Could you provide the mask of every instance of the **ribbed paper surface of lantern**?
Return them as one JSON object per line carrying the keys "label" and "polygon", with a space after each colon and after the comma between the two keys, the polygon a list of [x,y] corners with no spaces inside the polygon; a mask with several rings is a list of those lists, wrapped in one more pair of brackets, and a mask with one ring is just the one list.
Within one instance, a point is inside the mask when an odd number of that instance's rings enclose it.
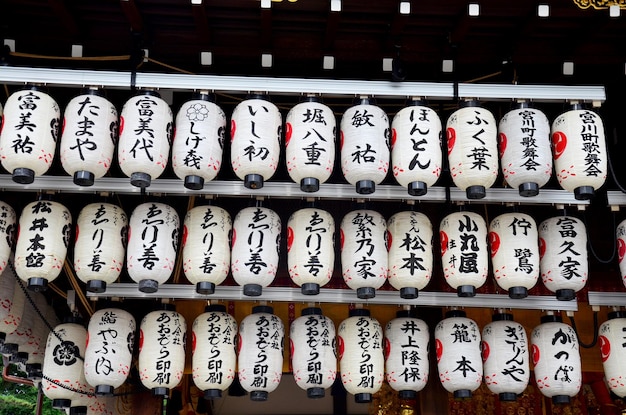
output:
{"label": "ribbed paper surface of lantern", "polygon": [[18,282],[18,278],[13,271],[11,267],[6,267],[0,274],[0,339],[3,343],[6,335],[14,332],[20,325],[24,311],[25,303],[25,296]]}
{"label": "ribbed paper surface of lantern", "polygon": [[440,176],[442,165],[442,152],[441,148],[442,130],[442,124],[440,118],[436,112],[419,101],[413,101],[413,105],[403,108],[394,116],[391,126],[392,130],[391,137],[391,157],[393,174],[397,182],[408,190],[410,194],[419,196],[427,193],[427,188],[433,186]]}
{"label": "ribbed paper surface of lantern", "polygon": [[37,382],[41,381],[42,377],[42,370],[45,358],[47,339],[51,331],[49,327],[54,327],[60,324],[51,305],[44,300],[38,307],[41,311],[41,315],[45,316],[45,322],[43,318],[39,318],[37,322],[33,327],[33,334],[37,333],[36,342],[33,352],[29,352],[28,356],[25,362],[25,366],[28,378]]}
{"label": "ribbed paper surface of lantern", "polygon": [[17,216],[15,211],[11,206],[4,202],[0,201],[0,272],[4,271],[11,255],[15,240],[17,224]]}
{"label": "ribbed paper surface of lantern", "polygon": [[155,395],[168,395],[170,389],[176,387],[182,379],[185,365],[185,339],[187,326],[184,317],[176,311],[168,310],[161,310],[148,313],[141,321],[140,330],[138,368],[140,380],[145,387],[152,390]]}
{"label": "ribbed paper surface of lantern", "polygon": [[552,398],[554,403],[569,403],[569,398],[577,395],[581,388],[582,383],[581,360],[577,335],[573,329],[558,318],[554,321],[543,322],[533,330],[530,338],[534,368],[534,375],[537,387],[544,396]]}
{"label": "ribbed paper surface of lantern", "polygon": [[291,108],[286,117],[285,138],[287,171],[292,180],[301,185],[301,189],[305,191],[318,191],[319,184],[327,181],[333,171],[335,158],[336,120],[333,112],[328,106],[311,98],[310,100],[298,104]]}
{"label": "ribbed paper surface of lantern", "polygon": [[553,164],[550,143],[550,124],[546,115],[540,110],[533,108],[529,108],[527,104],[519,104],[520,108],[515,108],[505,114],[500,121],[498,129],[499,147],[502,175],[511,187],[517,188],[522,196],[533,196],[551,179]]}
{"label": "ribbed paper surface of lantern", "polygon": [[426,386],[429,375],[429,328],[424,321],[414,317],[406,316],[399,316],[388,322],[385,328],[385,378],[390,387],[396,391],[400,392],[400,397],[406,399],[416,399],[416,393],[420,391]]}
{"label": "ribbed paper surface of lantern", "polygon": [[39,292],[28,293],[33,304],[26,299],[25,307],[34,309],[33,314],[29,316],[33,321],[27,327],[26,336],[20,337],[18,344],[18,352],[22,354],[28,354],[24,363],[40,351],[40,346],[45,344],[49,331],[43,319],[46,316],[53,316],[49,312],[47,301],[43,294]]}
{"label": "ribbed paper surface of lantern", "polygon": [[238,328],[236,320],[225,311],[225,306],[218,309],[209,310],[198,316],[194,321],[192,327],[192,378],[196,386],[204,392],[204,397],[209,399],[221,396],[221,392],[226,390],[232,383],[236,375],[236,339]]}
{"label": "ribbed paper surface of lantern", "polygon": [[168,163],[173,126],[173,113],[167,102],[160,98],[159,94],[153,91],[140,91],[139,94],[127,100],[122,109],[120,117],[120,131],[118,147],[118,156],[119,166],[124,174],[130,178],[133,185],[140,187],[148,187],[153,179],[158,178],[164,171]]}
{"label": "ribbed paper surface of lantern", "polygon": [[624,334],[626,331],[626,317],[623,312],[609,313],[609,319],[600,326],[598,331],[599,337],[598,337],[604,373],[606,383],[611,392],[622,398],[626,397],[626,349],[623,344],[624,342]]}
{"label": "ribbed paper surface of lantern", "polygon": [[194,189],[201,189],[205,181],[213,180],[219,172],[221,167],[226,129],[226,116],[223,110],[217,105],[209,100],[209,94],[202,94],[198,97],[182,104],[176,116],[175,138],[172,145],[172,165],[175,175],[185,181],[185,186]]}
{"label": "ribbed paper surface of lantern", "polygon": [[251,401],[264,401],[268,399],[268,394],[272,392],[279,386],[282,376],[284,339],[285,333],[283,324],[279,317],[273,314],[273,308],[265,306],[258,306],[253,308],[253,313],[247,316],[241,321],[239,330],[238,359],[238,378],[244,390],[250,393]]}
{"label": "ribbed paper surface of lantern", "polygon": [[[530,366],[529,349],[527,335],[523,326],[513,320],[511,314],[496,314],[493,321],[483,327],[482,336],[482,349],[484,381],[490,391],[499,395],[500,399],[504,401],[516,400],[517,395],[522,394],[528,385],[530,377]],[[499,319],[504,315],[507,319]]]}
{"label": "ribbed paper surface of lantern", "polygon": [[593,195],[593,191],[601,187],[605,182],[607,175],[607,152],[603,121],[598,114],[590,110],[582,109],[573,109],[558,116],[553,122],[551,128],[554,167],[559,184],[565,190],[574,192],[577,199],[588,199]]}
{"label": "ribbed paper surface of lantern", "polygon": [[233,222],[233,228],[231,258],[231,267],[232,275],[237,284],[243,287],[244,295],[257,296],[262,294],[262,287],[267,287],[273,282],[278,269],[281,228],[281,219],[275,211],[265,207],[249,207],[241,210],[237,213]]}
{"label": "ribbed paper surface of lantern", "polygon": [[448,215],[441,221],[439,230],[443,272],[447,283],[453,288],[455,288],[460,296],[473,296],[476,289],[480,287],[485,283],[488,273],[487,225],[483,217],[473,212],[466,211],[462,212],[455,212]]}
{"label": "ribbed paper surface of lantern", "polygon": [[330,281],[334,268],[335,255],[334,250],[335,222],[333,216],[325,210],[314,208],[304,208],[294,212],[289,218],[287,226],[287,260],[289,276],[298,286],[302,287],[302,292],[306,294],[319,294],[319,287],[325,285]]}
{"label": "ribbed paper surface of lantern", "polygon": [[183,248],[182,252],[183,260],[182,266],[186,277],[191,283],[196,284],[196,290],[200,293],[210,294],[214,292],[215,286],[221,284],[226,278],[230,269],[230,237],[232,230],[232,221],[229,213],[220,207],[212,206],[198,206],[189,210],[185,217],[183,227]]}
{"label": "ribbed paper surface of lantern", "polygon": [[436,354],[439,379],[443,387],[449,392],[453,393],[455,398],[466,398],[471,397],[471,393],[480,387],[483,376],[483,367],[481,355],[481,332],[475,321],[466,317],[464,312],[456,312],[439,322],[435,329]]}
{"label": "ribbed paper surface of lantern", "polygon": [[116,408],[116,399],[118,398],[107,396],[96,396],[98,395],[90,397],[92,398],[89,405],[87,409],[87,415],[120,415]]}
{"label": "ribbed paper surface of lantern", "polygon": [[351,316],[341,322],[338,331],[338,357],[342,384],[348,393],[354,395],[357,403],[371,402],[372,395],[379,391],[382,386],[384,379],[385,364],[383,348],[383,329],[377,320],[369,316],[369,310],[361,309],[355,309]]}
{"label": "ribbed paper surface of lantern", "polygon": [[343,175],[349,183],[356,186],[356,191],[363,194],[372,193],[375,189],[375,185],[380,183],[385,179],[389,167],[390,157],[389,143],[390,139],[390,127],[387,115],[380,107],[371,104],[369,99],[363,99],[360,104],[352,106],[344,112],[340,124],[340,140],[341,166]]}
{"label": "ribbed paper surface of lantern", "polygon": [[375,290],[381,287],[385,282],[387,277],[388,259],[386,240],[387,227],[385,218],[379,213],[373,210],[359,209],[346,214],[341,221],[340,230],[342,275],[345,282],[351,289],[356,290],[358,298],[371,298],[375,296]]}
{"label": "ribbed paper surface of lantern", "polygon": [[106,288],[106,284],[115,282],[121,273],[124,263],[128,224],[128,218],[125,212],[118,206],[108,203],[91,203],[82,208],[77,219],[76,228],[76,240],[74,246],[74,258],[73,262],[77,277],[87,284],[88,291],[102,292]]}
{"label": "ribbed paper surface of lantern", "polygon": [[[448,118],[446,127],[448,156],[450,171],[454,184],[459,188],[466,191],[468,198],[473,199],[484,198],[485,190],[493,185],[499,172],[497,140],[497,125],[493,114],[487,109],[477,106],[467,106],[456,111]],[[471,101],[470,105],[476,104]]]}
{"label": "ribbed paper surface of lantern", "polygon": [[31,288],[44,289],[48,283],[57,278],[61,271],[66,257],[71,232],[72,220],[70,211],[60,203],[52,201],[41,200],[27,204],[20,215],[18,236],[15,251],[15,269],[20,279],[28,283]]}
{"label": "ribbed paper surface of lantern", "polygon": [[158,290],[158,285],[166,282],[170,277],[174,269],[178,244],[180,227],[180,221],[176,210],[167,204],[155,202],[149,202],[138,205],[132,212],[129,223],[129,234],[127,252],[127,268],[129,276],[135,281],[139,283],[139,290],[145,292],[154,292]]}
{"label": "ribbed paper surface of lantern", "polygon": [[269,180],[274,174],[279,164],[281,145],[282,117],[277,106],[261,97],[244,100],[238,104],[232,112],[231,121],[231,165],[234,172],[244,183],[246,187],[253,188],[262,187],[265,180]]}
{"label": "ribbed paper surface of lantern", "polygon": [[94,386],[97,394],[108,395],[112,394],[114,389],[122,385],[130,373],[136,326],[135,318],[126,311],[115,308],[105,308],[94,312],[89,321],[87,342],[85,352],[84,369],[85,377],[89,385]]}
{"label": "ribbed paper surface of lantern", "polygon": [[333,385],[337,372],[337,360],[335,352],[335,326],[331,319],[323,315],[321,309],[312,307],[303,309],[302,315],[292,322],[290,328],[290,354],[295,382],[300,388],[306,390],[308,398],[322,398],[325,394],[325,390]]}
{"label": "ribbed paper surface of lantern", "polygon": [[[13,173],[13,179],[20,183],[32,183],[35,177],[45,174],[52,164],[56,150],[56,143],[59,133],[61,112],[57,103],[51,96],[44,92],[33,88],[15,92],[9,96],[5,104],[2,130],[0,134],[0,158],[2,165],[8,172]],[[20,178],[15,177],[17,172]],[[21,170],[27,168],[28,172]]]}
{"label": "ribbed paper surface of lantern", "polygon": [[571,216],[560,216],[544,220],[539,226],[540,266],[543,284],[561,300],[570,300],[575,297],[575,293],[583,289],[588,279],[587,235],[585,225],[581,220]]}
{"label": "ribbed paper surface of lantern", "polygon": [[[36,320],[41,318],[37,314],[34,308],[24,294],[17,294],[17,290],[22,291],[20,287],[16,284],[14,299],[21,300],[23,304],[21,317],[18,322],[17,317],[16,319],[17,327],[13,327],[13,323],[9,327],[12,331],[6,333],[6,337],[3,345],[2,352],[3,354],[16,356],[17,352],[21,345],[25,345],[32,336],[33,327]],[[32,299],[43,294],[36,292],[29,292],[28,293]]]}
{"label": "ribbed paper surface of lantern", "polygon": [[65,108],[60,146],[60,158],[63,169],[74,178],[74,183],[88,185],[93,184],[93,180],[103,177],[108,171],[112,163],[116,143],[118,135],[118,114],[115,106],[103,96],[102,90],[91,89],[86,92],[70,100]]}
{"label": "ribbed paper surface of lantern", "polygon": [[618,225],[616,229],[616,238],[618,258],[618,264],[623,283],[626,287],[626,261],[624,261],[626,254],[626,220],[622,220]]}
{"label": "ribbed paper surface of lantern", "polygon": [[389,283],[398,290],[403,298],[417,298],[418,290],[422,290],[430,281],[433,268],[433,248],[432,244],[433,236],[432,224],[429,218],[421,212],[405,211],[394,214],[387,222],[388,266],[388,273]]}
{"label": "ribbed paper surface of lantern", "polygon": [[537,224],[531,216],[523,213],[504,213],[491,220],[489,227],[489,244],[494,276],[498,285],[509,292],[510,298],[525,298],[528,294],[528,290],[534,287],[539,277],[539,253]]}

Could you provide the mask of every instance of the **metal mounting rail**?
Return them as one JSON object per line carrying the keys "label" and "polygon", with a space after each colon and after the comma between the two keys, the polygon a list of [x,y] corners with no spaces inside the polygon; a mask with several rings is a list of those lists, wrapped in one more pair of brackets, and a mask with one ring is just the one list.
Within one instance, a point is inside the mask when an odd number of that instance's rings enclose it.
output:
{"label": "metal mounting rail", "polygon": [[607,197],[608,205],[612,207],[626,206],[626,193],[624,193],[620,191],[607,191]]}
{"label": "metal mounting rail", "polygon": [[626,292],[600,292],[588,291],[588,302],[590,306],[604,306],[615,307],[626,306]]}

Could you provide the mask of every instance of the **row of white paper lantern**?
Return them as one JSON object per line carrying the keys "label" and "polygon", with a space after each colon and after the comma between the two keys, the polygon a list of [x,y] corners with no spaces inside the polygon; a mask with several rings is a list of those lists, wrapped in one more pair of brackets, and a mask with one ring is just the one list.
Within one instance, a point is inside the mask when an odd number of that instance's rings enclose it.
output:
{"label": "row of white paper lantern", "polygon": [[[574,192],[577,199],[588,199],[604,184],[607,174],[607,154],[603,122],[597,114],[577,104],[550,124],[544,113],[522,102],[504,116],[498,125],[492,113],[475,101],[468,101],[448,118],[446,126],[448,158],[452,180],[471,199],[483,198],[498,176],[500,162],[505,181],[525,196],[534,196],[550,179],[554,170],[561,188]],[[60,156],[63,167],[78,185],[89,185],[107,173],[113,160],[118,128],[118,112],[99,89],[89,89],[69,102],[63,114],[62,130],[59,135],[61,112],[54,98],[34,87],[13,94],[7,99],[3,127],[0,136],[0,160],[16,182],[29,183],[50,169],[56,150],[56,138],[60,136]],[[202,189],[205,181],[214,180],[221,167],[227,122],[225,112],[204,93],[183,104],[174,118],[171,108],[154,90],[142,90],[124,104],[119,120],[118,163],[123,172],[135,186],[146,187],[164,172],[170,157],[175,174],[191,189]],[[442,168],[442,123],[438,115],[421,101],[415,100],[396,114],[391,125],[385,112],[365,95],[342,115],[340,126],[341,169],[344,177],[361,194],[369,194],[386,178],[391,160],[393,176],[413,196],[423,195],[439,178]],[[231,167],[247,188],[259,188],[276,173],[281,151],[282,117],[277,106],[262,95],[253,95],[236,105],[231,118]],[[332,110],[315,97],[309,97],[288,112],[285,124],[286,165],[289,175],[306,192],[315,192],[332,174],[335,155],[336,120]]]}

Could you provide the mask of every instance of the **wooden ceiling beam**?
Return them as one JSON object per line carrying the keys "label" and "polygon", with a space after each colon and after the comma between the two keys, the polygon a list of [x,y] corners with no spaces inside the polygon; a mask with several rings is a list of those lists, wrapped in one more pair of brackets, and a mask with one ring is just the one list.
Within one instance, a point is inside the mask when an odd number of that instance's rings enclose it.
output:
{"label": "wooden ceiling beam", "polygon": [[338,29],[340,18],[340,12],[335,12],[331,11],[328,16],[323,44],[323,50],[327,52],[331,52],[334,48],[336,36]]}
{"label": "wooden ceiling beam", "polygon": [[211,33],[205,5],[203,1],[201,4],[192,3],[192,12],[196,28],[196,32],[199,40],[204,44],[210,44],[211,40]]}
{"label": "wooden ceiling beam", "polygon": [[48,0],[48,3],[54,12],[58,19],[61,24],[61,26],[72,38],[76,38],[80,37],[81,33],[78,25],[76,20],[72,14],[63,0]]}
{"label": "wooden ceiling beam", "polygon": [[267,51],[271,51],[273,45],[272,38],[272,12],[270,7],[266,9],[261,9],[261,45],[263,49]]}
{"label": "wooden ceiling beam", "polygon": [[143,18],[142,20],[141,14],[135,0],[120,0],[121,7],[130,25],[132,31],[137,33],[141,33],[144,29]]}

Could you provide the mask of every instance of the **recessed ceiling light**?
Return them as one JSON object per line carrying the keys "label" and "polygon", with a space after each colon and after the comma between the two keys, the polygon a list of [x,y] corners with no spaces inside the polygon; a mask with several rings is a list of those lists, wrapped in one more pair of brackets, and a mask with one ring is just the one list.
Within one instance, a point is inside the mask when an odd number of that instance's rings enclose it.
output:
{"label": "recessed ceiling light", "polygon": [[323,69],[329,70],[334,68],[335,59],[334,56],[324,56],[323,59]]}
{"label": "recessed ceiling light", "polygon": [[470,3],[468,6],[468,15],[473,17],[481,15],[480,14],[480,5],[477,3]]}

